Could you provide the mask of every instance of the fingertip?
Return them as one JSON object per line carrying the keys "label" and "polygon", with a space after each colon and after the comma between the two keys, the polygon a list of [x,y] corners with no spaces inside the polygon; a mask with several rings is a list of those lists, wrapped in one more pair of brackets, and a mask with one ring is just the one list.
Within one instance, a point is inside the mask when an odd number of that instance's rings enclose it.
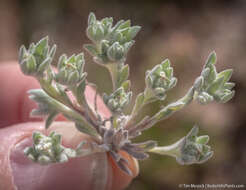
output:
{"label": "fingertip", "polygon": [[132,176],[129,175],[122,171],[115,163],[111,157],[109,157],[110,160],[112,164],[113,173],[114,179],[112,185],[112,190],[117,189],[125,189],[138,174],[139,172],[139,168],[138,161],[125,152],[121,151],[120,153],[122,157],[124,157],[128,162],[128,166],[129,168],[132,172]]}
{"label": "fingertip", "polygon": [[[0,151],[0,160],[2,163],[0,166],[0,189],[20,189],[18,190],[35,189],[41,190],[50,189],[58,189],[63,190],[72,189],[77,190],[86,189],[88,190],[93,189],[107,189],[107,178],[111,179],[112,172],[110,165],[107,161],[107,157],[106,153],[97,153],[83,157],[71,158],[69,162],[53,164],[45,166],[32,162],[23,154],[23,150],[28,146],[32,146],[32,141],[31,134],[35,131],[42,131],[45,133],[49,133],[48,131],[44,131],[44,127],[42,122],[30,122],[11,126],[0,130],[0,143],[3,147]],[[89,138],[81,133],[79,135],[72,123],[66,122],[56,122],[51,125],[50,131],[56,131],[64,135],[63,136],[62,144],[69,147],[74,147],[77,143]]]}

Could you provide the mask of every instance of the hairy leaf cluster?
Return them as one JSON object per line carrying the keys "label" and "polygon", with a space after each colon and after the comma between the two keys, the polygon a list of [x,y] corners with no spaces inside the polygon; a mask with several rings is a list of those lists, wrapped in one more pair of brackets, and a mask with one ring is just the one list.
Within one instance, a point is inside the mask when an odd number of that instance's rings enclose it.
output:
{"label": "hairy leaf cluster", "polygon": [[[65,54],[61,55],[57,64],[53,60],[56,50],[56,45],[49,47],[48,36],[36,43],[32,43],[28,48],[21,46],[19,54],[19,61],[22,72],[37,79],[41,85],[41,89],[29,90],[30,98],[37,103],[38,107],[31,112],[32,116],[45,117],[45,125],[47,129],[60,113],[73,123],[78,131],[91,136],[94,141],[82,141],[75,150],[62,146],[62,136],[53,132],[47,136],[38,132],[33,133],[33,146],[25,148],[25,154],[32,160],[41,164],[48,164],[67,161],[71,158],[89,155],[98,152],[108,152],[120,169],[131,176],[131,171],[128,167],[128,161],[119,154],[123,151],[140,161],[149,157],[149,153],[174,156],[179,164],[198,164],[207,161],[214,153],[208,145],[209,136],[197,136],[198,128],[194,126],[190,133],[172,145],[166,146],[157,146],[157,142],[150,140],[143,142],[134,142],[134,138],[141,135],[143,131],[153,127],[158,122],[168,118],[174,113],[182,109],[195,100],[202,104],[207,104],[213,102],[224,103],[229,101],[234,96],[234,83],[229,82],[233,70],[228,69],[218,73],[215,66],[216,60],[215,51],[210,54],[201,72],[185,95],[176,101],[170,103],[166,103],[152,116],[147,115],[138,122],[135,118],[140,114],[143,107],[153,102],[165,100],[169,91],[175,87],[177,81],[169,60],[167,59],[146,72],[145,77],[146,88],[136,96],[133,108],[130,114],[125,114],[125,107],[131,103],[132,95],[129,77],[129,67],[126,63],[127,54],[134,43],[134,39],[142,27],[132,26],[130,21],[121,20],[114,24],[111,17],[98,20],[93,12],[88,17],[88,26],[85,33],[91,42],[83,46],[92,56],[95,63],[108,69],[112,82],[112,90],[109,94],[103,93],[103,101],[111,112],[111,116],[107,119],[100,115],[97,109],[98,92],[95,84],[88,82],[87,74],[84,70],[85,61],[83,52],[69,57]],[[90,86],[95,89],[94,105],[90,105],[85,95],[86,86]]]}

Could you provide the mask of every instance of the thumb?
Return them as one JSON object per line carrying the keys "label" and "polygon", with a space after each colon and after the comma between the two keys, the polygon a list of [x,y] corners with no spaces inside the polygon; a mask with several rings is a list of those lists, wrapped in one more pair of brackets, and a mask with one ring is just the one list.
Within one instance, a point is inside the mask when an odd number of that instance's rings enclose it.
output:
{"label": "thumb", "polygon": [[[115,166],[112,160],[107,153],[98,153],[83,157],[74,158],[65,163],[53,164],[45,166],[42,166],[29,160],[23,153],[23,149],[32,144],[31,136],[33,131],[40,131],[45,133],[44,130],[43,123],[37,122],[33,123],[30,122],[16,125],[2,129],[0,129],[0,142],[1,146],[0,153],[0,189],[11,190],[16,188],[19,190],[45,190],[56,189],[65,190],[69,189],[78,190],[84,189],[86,190],[103,189],[108,190],[119,189],[119,190],[124,188],[129,184],[133,177],[125,174]],[[84,140],[92,141],[92,139],[88,136],[78,132],[71,122],[55,122],[48,131],[55,131],[63,136],[62,143],[64,146],[74,148],[79,143]],[[138,174],[138,164],[129,156],[125,154],[125,158],[129,160],[129,168],[133,171],[134,177]]]}

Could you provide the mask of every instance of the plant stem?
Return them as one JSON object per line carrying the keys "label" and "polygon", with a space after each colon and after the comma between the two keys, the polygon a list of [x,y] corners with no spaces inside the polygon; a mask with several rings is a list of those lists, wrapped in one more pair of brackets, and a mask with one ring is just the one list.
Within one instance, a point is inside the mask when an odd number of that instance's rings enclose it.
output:
{"label": "plant stem", "polygon": [[182,139],[177,142],[171,145],[159,147],[155,147],[152,149],[147,152],[149,152],[158,154],[171,156],[176,158],[181,156],[180,146],[183,141],[183,139]]}
{"label": "plant stem", "polygon": [[[78,101],[82,101],[83,104],[86,108],[87,113],[89,113],[90,117],[91,118],[86,117],[84,118],[82,114],[78,112],[78,110],[74,108],[74,106],[70,101],[70,100],[65,98],[58,92],[56,88],[55,88],[48,82],[44,79],[40,78],[42,79],[38,79],[42,88],[47,94],[49,96],[52,98],[52,101],[50,101],[63,115],[69,119],[75,120],[81,123],[85,126],[87,126],[88,130],[94,129],[98,130],[97,127],[97,126],[94,121],[95,117],[95,116],[87,103],[84,96],[81,98],[77,96],[76,89],[73,89],[73,93]],[[98,134],[94,135],[91,135],[98,139],[100,139]],[[98,132],[97,130],[96,133]],[[94,133],[96,132],[91,132]]]}
{"label": "plant stem", "polygon": [[128,120],[126,127],[124,127],[128,129],[131,128],[133,126],[134,120],[137,115],[138,115],[140,110],[146,105],[152,102],[151,99],[153,98],[153,94],[149,88],[145,88],[145,91],[139,94],[138,96],[144,96],[142,101],[141,104],[137,105],[137,99],[131,113],[129,121]]}
{"label": "plant stem", "polygon": [[50,96],[55,99],[68,106],[71,106],[71,102],[64,99],[57,90],[54,86],[50,85],[50,83],[46,80],[42,78],[39,78],[38,80],[40,84],[42,89]]}
{"label": "plant stem", "polygon": [[112,81],[113,89],[114,92],[118,87],[117,85],[118,77],[119,64],[115,63],[110,63],[105,66],[108,68],[108,69],[110,73]]}
{"label": "plant stem", "polygon": [[78,94],[77,91],[77,87],[72,87],[70,88],[74,96],[79,104],[80,105],[84,107],[86,113],[89,117],[90,122],[98,131],[98,127],[96,123],[96,119],[97,119],[95,114],[88,104],[86,99],[84,95],[85,94]]}
{"label": "plant stem", "polygon": [[147,120],[142,124],[137,126],[138,127],[133,127],[133,125],[129,126],[129,125],[126,126],[130,131],[132,127],[132,131],[142,131],[150,128],[160,121],[166,119],[171,116],[175,112],[180,110],[189,104],[193,99],[193,98],[195,91],[194,87],[192,86],[189,90],[186,95],[175,102],[169,104],[163,108],[153,116]]}
{"label": "plant stem", "polygon": [[98,133],[94,127],[94,126],[87,122],[87,121],[80,113],[69,107],[60,102],[55,99],[51,97],[43,91],[41,91],[42,93],[41,95],[43,99],[47,102],[48,105],[53,107],[58,111],[61,113],[68,119],[75,122],[75,123],[79,123],[89,132],[87,133],[96,139],[96,140],[100,141],[101,139],[100,135]]}

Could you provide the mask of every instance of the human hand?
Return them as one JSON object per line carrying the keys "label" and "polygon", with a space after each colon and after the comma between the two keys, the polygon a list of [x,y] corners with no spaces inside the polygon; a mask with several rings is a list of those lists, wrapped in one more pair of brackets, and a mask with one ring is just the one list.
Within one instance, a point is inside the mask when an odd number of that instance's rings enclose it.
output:
{"label": "human hand", "polygon": [[[24,156],[23,149],[32,143],[31,135],[33,131],[44,131],[44,123],[40,122],[36,119],[30,118],[28,113],[35,107],[35,103],[29,100],[27,92],[30,89],[39,88],[39,84],[30,77],[27,77],[22,74],[16,62],[2,64],[0,67],[0,87],[1,91],[0,106],[0,135],[0,190],[13,190],[16,186],[18,190],[42,190],[57,189],[61,190],[72,189],[83,189],[87,190],[94,189],[120,190],[125,188],[138,173],[138,164],[133,158],[126,154],[122,153],[129,162],[130,169],[132,170],[133,176],[129,176],[120,170],[114,163],[114,162],[107,153],[98,153],[90,156],[79,158],[75,158],[66,163],[44,166],[34,163]],[[47,133],[54,130],[58,131],[63,137],[63,144],[69,147],[74,148],[81,140],[91,138],[85,135],[76,133],[76,129],[70,126],[70,122],[55,122],[51,127]],[[99,98],[98,109],[101,114],[110,114]],[[88,101],[92,103],[95,92],[88,87],[86,91]],[[62,116],[57,119],[63,121],[65,120]]]}

